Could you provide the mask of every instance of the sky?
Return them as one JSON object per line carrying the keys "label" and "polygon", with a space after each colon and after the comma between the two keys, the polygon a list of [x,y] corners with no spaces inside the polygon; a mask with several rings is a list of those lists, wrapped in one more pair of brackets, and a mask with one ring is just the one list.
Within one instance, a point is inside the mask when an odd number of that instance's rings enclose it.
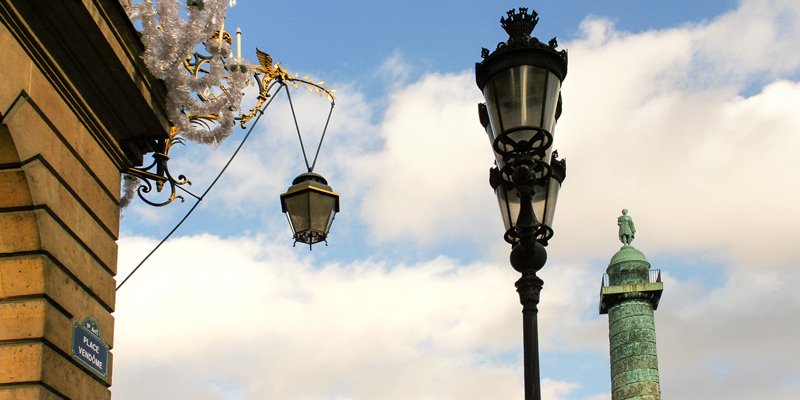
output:
{"label": "sky", "polygon": [[[487,177],[494,157],[476,112],[481,97],[473,72],[482,47],[492,49],[507,37],[498,22],[508,9],[525,5],[539,12],[540,21],[533,35],[547,42],[554,35],[569,53],[569,71],[562,87],[564,106],[553,145],[568,162],[548,251],[539,316],[543,400],[611,400],[607,316],[598,314],[600,279],[619,244],[615,219],[627,207],[638,229],[634,244],[662,274],[665,289],[655,317],[662,397],[674,399],[800,399],[800,318],[800,249],[799,174],[800,126],[800,4],[794,0],[688,1],[405,1],[401,2],[323,1],[285,2],[241,0],[229,10],[226,27],[241,26],[245,55],[254,63],[256,46],[291,71],[306,74],[336,90],[336,105],[315,172],[323,174],[342,200],[327,246],[294,246],[278,197],[305,168],[285,95],[270,106],[230,168],[189,219],[116,294],[112,396],[116,399],[279,399],[316,400],[485,399],[522,398],[522,320],[514,283],[519,276],[510,266],[499,211]],[[158,209],[137,200],[122,212],[118,280],[126,276],[190,208],[190,200]],[[241,129],[214,148],[191,143],[171,149],[170,169],[192,179],[192,192],[202,193],[242,140]],[[291,93],[305,140],[314,142],[322,130],[328,105],[323,97],[302,90]],[[243,102],[252,105],[252,89]]]}

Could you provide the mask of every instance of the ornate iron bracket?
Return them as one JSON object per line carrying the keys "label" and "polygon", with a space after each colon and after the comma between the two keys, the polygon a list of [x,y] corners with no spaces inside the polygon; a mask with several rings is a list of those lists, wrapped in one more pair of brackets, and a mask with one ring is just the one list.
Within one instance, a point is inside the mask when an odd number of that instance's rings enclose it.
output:
{"label": "ornate iron bracket", "polygon": [[[160,207],[169,204],[178,198],[182,203],[186,199],[176,193],[177,188],[184,185],[191,185],[191,182],[183,175],[178,175],[177,179],[170,173],[168,165],[169,156],[168,154],[172,144],[176,143],[183,144],[183,139],[177,136],[177,128],[172,127],[169,134],[169,138],[159,141],[159,150],[153,153],[153,161],[148,167],[129,167],[126,173],[139,179],[140,183],[136,190],[137,195],[147,204]],[[154,187],[159,194],[163,191],[165,186],[168,186],[169,195],[165,201],[151,201],[147,196],[153,194]]]}
{"label": "ornate iron bracket", "polygon": [[[170,130],[168,138],[158,142],[159,149],[153,153],[153,162],[145,167],[131,167],[125,172],[139,179],[139,184],[135,191],[144,202],[152,206],[165,206],[176,200],[185,201],[184,197],[177,194],[177,189],[192,183],[182,174],[175,177],[170,173],[168,165],[170,148],[174,143],[184,144],[184,139],[178,135],[181,134],[174,125]],[[300,78],[298,74],[292,75],[277,63],[273,65],[271,55],[256,49],[256,54],[260,65],[253,65],[253,78],[257,84],[259,93],[255,105],[245,114],[235,117],[242,129],[246,128],[248,122],[266,107],[265,103],[271,95],[270,92],[275,82],[285,85],[291,85],[297,88],[299,83],[305,85],[312,91],[325,96],[333,103],[335,90],[330,90],[322,86],[325,82],[313,82],[306,76]],[[196,77],[204,73],[208,73],[207,66],[211,61],[211,56],[195,52],[184,60],[183,65],[187,72]],[[216,114],[193,115],[188,115],[191,122],[209,129],[220,117]],[[209,89],[195,93],[198,99],[204,102],[214,101],[229,90],[226,86],[220,85],[216,94]],[[164,201],[149,200],[147,195],[154,195],[153,189],[160,194],[166,187],[168,195]],[[210,40],[224,40],[231,44],[231,35],[226,32],[217,31]],[[242,65],[230,65],[231,72],[246,72],[249,67]],[[198,197],[187,191],[191,196]]]}

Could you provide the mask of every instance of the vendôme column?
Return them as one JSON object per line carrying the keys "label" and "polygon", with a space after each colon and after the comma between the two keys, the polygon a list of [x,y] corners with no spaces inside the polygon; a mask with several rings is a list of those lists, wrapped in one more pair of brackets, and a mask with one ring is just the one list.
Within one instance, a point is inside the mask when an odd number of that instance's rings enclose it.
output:
{"label": "vend\u00f4me column", "polygon": [[604,276],[600,302],[600,314],[609,314],[610,359],[611,365],[612,400],[661,400],[661,394],[659,377],[654,317],[663,289],[659,270],[652,270],[644,254],[631,245],[636,232],[634,224],[627,210],[622,210],[622,215],[618,217],[619,237],[624,246],[612,257]]}

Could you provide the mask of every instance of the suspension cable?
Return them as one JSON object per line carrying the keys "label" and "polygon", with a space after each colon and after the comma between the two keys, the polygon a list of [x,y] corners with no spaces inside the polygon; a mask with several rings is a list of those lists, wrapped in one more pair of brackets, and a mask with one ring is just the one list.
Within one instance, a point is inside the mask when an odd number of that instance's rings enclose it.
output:
{"label": "suspension cable", "polygon": [[289,91],[283,81],[277,81],[272,84],[278,83],[281,85],[272,96],[270,100],[266,103],[258,110],[258,114],[253,123],[229,159],[212,182],[200,197],[192,195],[198,199],[195,203],[177,224],[139,263],[124,279],[116,288],[117,292],[139,269],[177,230],[188,218],[219,180],[224,173],[238,154],[249,137],[263,114],[265,109],[269,106],[279,92],[284,89],[288,95]]}

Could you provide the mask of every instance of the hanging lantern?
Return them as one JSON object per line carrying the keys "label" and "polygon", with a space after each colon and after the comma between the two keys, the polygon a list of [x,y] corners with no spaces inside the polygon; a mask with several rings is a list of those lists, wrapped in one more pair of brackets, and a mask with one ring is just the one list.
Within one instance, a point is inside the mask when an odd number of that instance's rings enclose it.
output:
{"label": "hanging lantern", "polygon": [[327,183],[326,179],[317,173],[307,172],[296,177],[288,191],[280,196],[282,209],[286,215],[292,229],[295,242],[312,245],[326,240],[336,213],[339,212],[339,195]]}

